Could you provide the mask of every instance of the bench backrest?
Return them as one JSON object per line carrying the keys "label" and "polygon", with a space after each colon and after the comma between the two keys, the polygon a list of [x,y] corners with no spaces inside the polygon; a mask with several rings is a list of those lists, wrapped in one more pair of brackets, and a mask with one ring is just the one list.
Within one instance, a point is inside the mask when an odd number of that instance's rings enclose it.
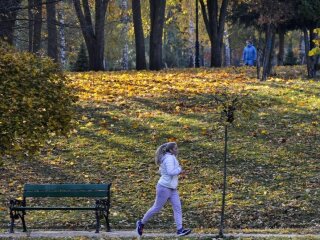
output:
{"label": "bench backrest", "polygon": [[110,196],[110,190],[111,184],[24,184],[24,190],[23,197],[79,197],[83,197],[102,198]]}

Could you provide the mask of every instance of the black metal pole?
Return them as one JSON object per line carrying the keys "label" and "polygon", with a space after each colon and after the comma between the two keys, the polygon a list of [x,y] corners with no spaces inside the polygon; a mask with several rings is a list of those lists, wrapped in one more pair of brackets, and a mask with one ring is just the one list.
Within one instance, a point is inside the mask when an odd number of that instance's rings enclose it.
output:
{"label": "black metal pole", "polygon": [[223,192],[222,197],[221,216],[220,223],[219,236],[221,238],[223,238],[224,234],[224,227],[225,209],[226,190],[227,184],[227,151],[228,133],[228,125],[229,124],[225,123],[225,136],[224,155],[224,159],[223,174],[224,172],[223,179]]}
{"label": "black metal pole", "polygon": [[196,34],[195,51],[195,67],[198,68],[200,67],[199,52],[199,22],[198,5],[198,1],[200,0],[196,0]]}

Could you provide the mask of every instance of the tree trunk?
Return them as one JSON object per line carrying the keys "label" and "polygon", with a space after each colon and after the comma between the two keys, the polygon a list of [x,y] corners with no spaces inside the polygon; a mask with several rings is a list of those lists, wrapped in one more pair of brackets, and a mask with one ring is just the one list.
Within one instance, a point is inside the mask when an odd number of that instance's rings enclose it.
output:
{"label": "tree trunk", "polygon": [[135,39],[136,53],[136,69],[139,70],[143,70],[147,68],[146,63],[145,52],[144,35],[142,23],[141,13],[141,9],[140,0],[132,0],[132,9],[134,28]]}
{"label": "tree trunk", "polygon": [[121,11],[121,22],[122,24],[121,37],[124,43],[124,45],[122,51],[122,59],[121,63],[123,71],[124,70],[128,70],[129,66],[128,41],[128,31],[129,27],[128,24],[129,20],[128,13],[128,0],[121,0],[121,7],[120,5]]}
{"label": "tree trunk", "polygon": [[222,40],[217,37],[216,37],[211,40],[210,39],[211,47],[211,67],[221,67],[222,65],[222,53],[223,47]]}
{"label": "tree trunk", "polygon": [[219,10],[218,0],[208,0],[205,6],[204,0],[200,0],[200,3],[203,17],[207,32],[209,36],[211,45],[211,67],[222,67],[222,60],[223,40],[224,30],[227,13],[227,7],[230,0],[222,0],[221,6]]}
{"label": "tree trunk", "polygon": [[29,20],[28,27],[28,50],[29,52],[33,52],[33,36],[34,16],[33,12],[34,4],[34,0],[28,0],[28,22]]}
{"label": "tree trunk", "polygon": [[278,66],[283,66],[284,60],[284,44],[285,32],[282,30],[280,30],[279,33],[279,45],[278,60]]}
{"label": "tree trunk", "polygon": [[166,0],[150,0],[150,16],[151,22],[150,43],[150,70],[158,70],[162,69],[163,65],[162,60],[162,43],[163,29],[165,16],[165,12]]}
{"label": "tree trunk", "polygon": [[257,49],[257,60],[256,65],[257,75],[257,79],[261,80],[260,79],[261,68],[260,64],[262,52],[260,49]]}
{"label": "tree trunk", "polygon": [[[167,60],[168,62],[167,55],[168,55],[166,49],[166,48],[168,44],[168,31],[167,31],[163,33],[163,44],[162,59],[165,61],[162,64],[165,69],[169,68],[168,67],[168,65]],[[170,65],[171,67],[171,63],[169,63]]]}
{"label": "tree trunk", "polygon": [[187,2],[189,19],[188,30],[189,39],[188,42],[188,47],[189,63],[189,67],[194,67],[195,65],[195,52],[194,48],[195,44],[195,33],[194,14],[194,10],[192,7],[192,5],[191,0],[188,0]]}
{"label": "tree trunk", "polygon": [[257,79],[259,79],[260,81],[261,71],[261,59],[263,59],[263,45],[262,34],[260,30],[259,33],[259,39],[257,47],[257,59],[256,63],[257,73]]}
{"label": "tree trunk", "polygon": [[54,61],[58,62],[58,50],[57,33],[57,29],[56,24],[57,26],[56,17],[56,0],[47,0],[46,4],[47,16],[47,21],[48,37],[48,41],[47,50],[48,56],[54,60]]}
{"label": "tree trunk", "polygon": [[20,10],[20,5],[22,0],[14,0],[16,1],[8,0],[1,0],[0,3],[0,39],[1,39],[7,42],[12,45],[13,45],[14,39],[14,30],[16,22],[16,18],[19,10]]}
{"label": "tree trunk", "polygon": [[266,43],[265,52],[263,58],[263,66],[262,81],[266,81],[268,76],[270,75],[271,70],[272,66],[271,61],[272,63],[272,55],[274,43],[274,38],[275,34],[274,27],[270,24],[268,24],[266,32]]}
{"label": "tree trunk", "polygon": [[42,20],[42,0],[34,0],[34,21],[33,40],[33,46],[32,48],[34,53],[35,53],[39,52],[41,45],[41,38]]}
{"label": "tree trunk", "polygon": [[267,71],[268,76],[271,74],[274,68],[273,69],[274,64],[273,66],[274,53],[275,37],[275,33],[273,30],[271,38],[271,41],[272,45],[271,43],[270,57],[268,63],[268,73]]}
{"label": "tree trunk", "polygon": [[95,56],[97,56],[96,60],[97,64],[95,66],[94,70],[105,70],[104,60],[105,38],[105,24],[107,5],[109,1],[110,0],[96,0],[95,5],[95,14],[96,12],[95,19],[95,30],[96,42],[97,46],[95,49]]}
{"label": "tree trunk", "polygon": [[299,57],[300,63],[301,65],[305,64],[306,55],[305,44],[304,33],[302,32],[301,36],[300,34],[299,49]]}
{"label": "tree trunk", "polygon": [[[307,28],[305,28],[303,29],[304,33],[305,51],[307,68],[308,76],[308,78],[313,78],[315,75],[315,70],[314,66],[315,66],[314,62],[314,58],[313,57],[308,55],[309,52],[313,45],[310,44],[313,44],[313,29],[309,29],[309,33]],[[310,33],[310,35],[308,34]]]}
{"label": "tree trunk", "polygon": [[107,6],[110,0],[95,0],[95,26],[93,26],[88,0],[82,0],[83,11],[80,4],[80,0],[73,0],[77,16],[79,20],[82,32],[84,37],[88,52],[89,58],[89,70],[99,71],[105,69],[104,64],[104,25],[106,16]]}
{"label": "tree trunk", "polygon": [[228,31],[227,27],[224,33],[225,45],[224,44],[225,50],[225,59],[224,57],[225,61],[225,66],[230,66],[231,64],[231,53],[230,44]]}
{"label": "tree trunk", "polygon": [[196,37],[195,44],[195,67],[198,68],[200,67],[200,52],[199,35],[199,0],[196,0],[196,7],[195,5],[196,13],[195,15],[196,19],[196,26],[195,39]]}
{"label": "tree trunk", "polygon": [[[310,77],[312,78],[316,76],[316,69],[317,57],[315,56],[310,56],[310,74],[311,72]],[[314,49],[312,48],[316,47],[315,43],[314,42],[315,37],[316,39],[316,34],[314,32],[315,27],[314,29],[314,27],[310,27],[309,30],[309,38],[310,44],[309,42],[310,49],[308,50]]]}
{"label": "tree trunk", "polygon": [[59,52],[61,66],[64,68],[66,67],[66,47],[65,30],[65,25],[64,18],[65,16],[63,8],[60,8],[58,11],[59,32],[59,46],[60,54]]}
{"label": "tree trunk", "polygon": [[310,56],[308,56],[308,52],[310,51],[309,38],[309,36],[307,28],[304,28],[303,31],[304,35],[305,51],[305,55],[307,67],[307,73],[309,78],[311,78],[311,73],[310,66],[311,68],[310,60]]}

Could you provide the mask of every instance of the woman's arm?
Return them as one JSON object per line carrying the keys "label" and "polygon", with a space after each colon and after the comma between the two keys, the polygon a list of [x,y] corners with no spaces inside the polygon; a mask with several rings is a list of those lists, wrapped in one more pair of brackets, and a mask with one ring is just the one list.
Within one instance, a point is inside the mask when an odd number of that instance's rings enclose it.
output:
{"label": "woman's arm", "polygon": [[167,174],[171,176],[179,175],[181,173],[182,169],[179,165],[177,160],[176,159],[172,154],[171,156],[167,156],[165,160],[164,161],[165,166]]}

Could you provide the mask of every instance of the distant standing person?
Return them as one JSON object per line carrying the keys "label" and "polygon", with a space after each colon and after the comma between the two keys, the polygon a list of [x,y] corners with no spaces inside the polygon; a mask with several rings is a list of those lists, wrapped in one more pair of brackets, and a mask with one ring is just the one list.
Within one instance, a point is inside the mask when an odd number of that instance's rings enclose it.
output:
{"label": "distant standing person", "polygon": [[178,175],[183,173],[182,169],[177,159],[178,149],[176,142],[168,142],[158,147],[155,154],[155,161],[157,165],[160,165],[159,172],[161,176],[157,184],[156,189],[156,198],[154,203],[152,207],[147,211],[142,219],[137,221],[136,226],[136,230],[138,235],[142,236],[144,226],[152,216],[160,211],[169,199],[173,209],[174,218],[176,225],[177,231],[177,235],[180,236],[188,235],[191,231],[190,229],[184,229],[182,225],[182,212],[180,198],[177,190],[178,182]]}
{"label": "distant standing person", "polygon": [[247,44],[243,51],[243,54],[242,59],[245,65],[250,66],[254,66],[257,56],[256,48],[253,46],[252,41],[248,40],[247,39],[246,44]]}

